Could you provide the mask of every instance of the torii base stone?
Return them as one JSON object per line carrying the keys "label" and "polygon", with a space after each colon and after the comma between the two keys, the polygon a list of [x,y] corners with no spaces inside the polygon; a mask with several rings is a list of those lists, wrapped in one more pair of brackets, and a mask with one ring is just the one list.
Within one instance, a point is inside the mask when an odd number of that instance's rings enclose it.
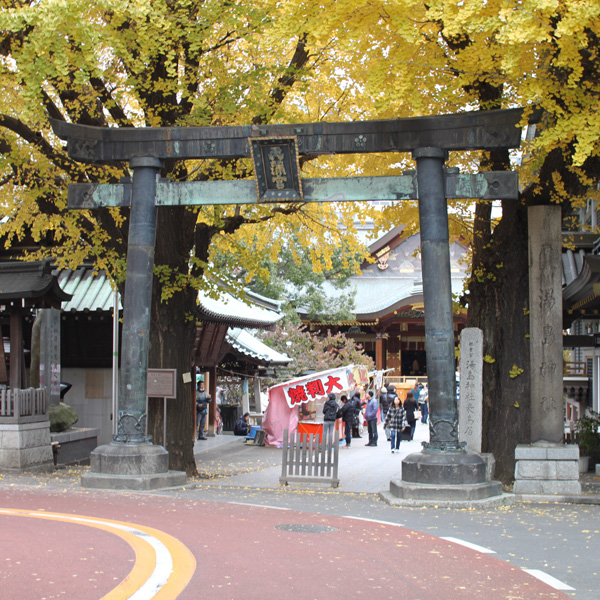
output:
{"label": "torii base stone", "polygon": [[162,488],[183,486],[186,482],[186,473],[182,471],[172,471],[168,469],[168,452],[162,446],[150,444],[120,444],[112,443],[97,447],[90,455],[91,466],[90,471],[82,475],[81,480],[82,487],[88,488],[105,489],[152,490]]}

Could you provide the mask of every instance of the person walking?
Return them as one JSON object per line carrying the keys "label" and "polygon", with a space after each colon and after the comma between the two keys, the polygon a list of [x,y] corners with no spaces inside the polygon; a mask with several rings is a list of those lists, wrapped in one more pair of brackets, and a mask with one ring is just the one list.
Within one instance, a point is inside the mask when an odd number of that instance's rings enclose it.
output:
{"label": "person walking", "polygon": [[406,413],[406,418],[408,425],[410,428],[410,440],[413,440],[415,431],[416,425],[415,411],[418,410],[418,404],[413,395],[412,391],[408,391],[407,396],[405,400],[403,405]]}
{"label": "person walking", "polygon": [[[388,394],[387,392],[388,409],[393,405],[394,399],[398,397],[395,386],[392,384],[387,386]],[[387,441],[391,441],[391,430],[387,427],[385,428],[387,439]],[[386,415],[387,417],[387,410]]]}
{"label": "person walking", "polygon": [[426,424],[428,421],[429,406],[428,387],[425,385],[421,390],[418,401],[421,412],[421,422]]}
{"label": "person walking", "polygon": [[368,391],[366,395],[367,399],[367,404],[365,410],[365,418],[367,422],[369,442],[365,446],[377,446],[378,437],[377,426],[378,403],[372,391]]}
{"label": "person walking", "polygon": [[337,403],[335,393],[329,393],[328,398],[323,407],[323,441],[329,439],[333,440],[335,426],[338,410],[339,408]]}
{"label": "person walking", "polygon": [[[386,387],[382,387],[380,391],[379,398],[380,415],[380,419],[381,423],[384,423],[389,408],[390,402]],[[384,429],[386,436],[388,442],[390,437],[390,432]]]}
{"label": "person walking", "polygon": [[345,448],[350,448],[352,437],[352,427],[355,415],[354,404],[353,402],[349,401],[346,395],[341,395],[342,406],[337,413],[337,417],[342,419],[344,425],[345,439],[346,441]]}
{"label": "person walking", "polygon": [[362,431],[361,420],[362,414],[362,410],[365,405],[361,399],[361,394],[360,389],[357,388],[349,402],[349,403],[354,405],[354,420],[352,426],[352,437],[357,438],[361,438]]}
{"label": "person walking", "polygon": [[388,410],[386,417],[385,426],[391,430],[391,452],[394,453],[399,451],[400,444],[403,430],[406,425],[406,413],[398,396],[396,395]]}

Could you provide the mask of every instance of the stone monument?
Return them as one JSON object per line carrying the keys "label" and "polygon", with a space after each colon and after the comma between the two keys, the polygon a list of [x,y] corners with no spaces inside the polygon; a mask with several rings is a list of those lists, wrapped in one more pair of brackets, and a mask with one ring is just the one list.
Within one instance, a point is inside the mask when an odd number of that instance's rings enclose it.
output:
{"label": "stone monument", "polygon": [[459,414],[459,440],[466,444],[466,449],[483,457],[487,465],[486,480],[493,480],[495,461],[492,453],[482,453],[483,387],[483,331],[478,328],[466,328],[461,331],[460,342],[460,391]]}
{"label": "stone monument", "polygon": [[483,356],[483,334],[480,328],[466,328],[461,331],[460,344],[460,394],[459,417],[459,439],[466,444],[467,451],[481,453],[482,447],[482,378]]}
{"label": "stone monument", "polygon": [[514,494],[547,494],[576,495],[581,494],[578,465],[579,451],[576,445],[563,444],[564,426],[562,331],[561,210],[559,206],[533,206],[528,208],[529,242],[530,296],[531,445],[517,445],[515,452],[516,460]]}

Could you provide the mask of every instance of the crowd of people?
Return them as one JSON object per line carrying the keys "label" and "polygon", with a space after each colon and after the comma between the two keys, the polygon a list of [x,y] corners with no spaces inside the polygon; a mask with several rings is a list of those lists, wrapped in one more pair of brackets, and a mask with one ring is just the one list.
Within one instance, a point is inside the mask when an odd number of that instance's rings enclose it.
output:
{"label": "crowd of people", "polygon": [[416,383],[414,387],[406,393],[406,399],[402,402],[393,383],[381,388],[377,397],[374,392],[370,390],[363,394],[360,388],[355,389],[350,398],[344,394],[340,397],[341,407],[338,403],[334,393],[330,393],[323,407],[323,436],[328,437],[333,436],[336,420],[341,419],[343,424],[345,443],[344,448],[351,448],[352,438],[361,437],[362,423],[367,422],[368,442],[365,446],[376,447],[379,439],[378,426],[378,413],[387,440],[391,445],[391,453],[398,452],[403,434],[407,435],[409,440],[413,440],[417,421],[428,423],[429,396],[427,387],[421,383]]}
{"label": "crowd of people", "polygon": [[[330,392],[322,408],[323,426],[323,436],[328,439],[333,437],[337,419],[342,419],[345,443],[344,448],[350,448],[353,438],[361,438],[366,424],[368,439],[367,447],[377,447],[379,440],[378,422],[382,423],[387,442],[391,443],[391,453],[398,452],[403,435],[411,441],[414,437],[417,419],[427,424],[429,413],[429,396],[427,387],[421,383],[415,383],[414,387],[406,392],[406,398],[402,402],[393,383],[381,387],[378,394],[371,390],[364,391],[358,387],[349,395],[341,394],[338,402],[336,394]],[[206,440],[204,433],[211,397],[205,389],[203,380],[198,380],[196,392],[196,404],[197,412],[196,431],[198,440]],[[235,424],[234,435],[247,436],[250,429],[250,415],[246,411]]]}

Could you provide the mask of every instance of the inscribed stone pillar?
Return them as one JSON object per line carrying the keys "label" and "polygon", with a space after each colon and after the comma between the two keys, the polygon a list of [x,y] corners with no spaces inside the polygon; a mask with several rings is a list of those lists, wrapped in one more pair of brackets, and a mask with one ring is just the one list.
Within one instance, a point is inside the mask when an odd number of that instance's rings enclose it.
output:
{"label": "inscribed stone pillar", "polygon": [[545,441],[560,444],[563,440],[563,429],[564,409],[562,395],[563,388],[562,377],[562,303],[561,238],[561,209],[557,206],[533,206],[528,208],[529,238],[530,302],[530,355],[531,377],[531,442]]}
{"label": "inscribed stone pillar", "polygon": [[483,358],[483,331],[478,328],[466,328],[461,331],[460,344],[460,392],[459,415],[459,438],[461,442],[465,442],[468,451],[481,453],[482,447],[482,380]]}
{"label": "inscribed stone pillar", "polygon": [[57,309],[44,309],[40,311],[42,314],[42,325],[40,339],[40,354],[39,377],[40,387],[47,387],[49,404],[59,404],[60,400],[60,386],[61,374],[60,351],[60,311]]}

